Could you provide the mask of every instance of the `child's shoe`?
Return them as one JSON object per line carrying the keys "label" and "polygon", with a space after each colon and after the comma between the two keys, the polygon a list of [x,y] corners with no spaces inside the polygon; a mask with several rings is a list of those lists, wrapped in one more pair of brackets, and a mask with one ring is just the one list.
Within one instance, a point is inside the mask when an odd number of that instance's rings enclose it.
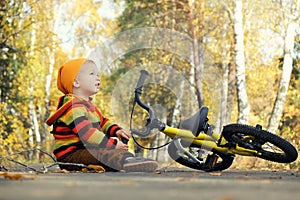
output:
{"label": "child's shoe", "polygon": [[137,157],[129,157],[125,159],[125,164],[124,162],[123,169],[127,172],[152,172],[156,170],[158,166],[158,164],[156,161],[149,159]]}

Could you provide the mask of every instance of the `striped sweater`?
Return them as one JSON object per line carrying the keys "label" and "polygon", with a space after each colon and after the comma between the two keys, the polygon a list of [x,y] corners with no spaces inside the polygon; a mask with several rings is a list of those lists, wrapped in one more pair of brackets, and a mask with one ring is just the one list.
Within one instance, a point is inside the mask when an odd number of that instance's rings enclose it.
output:
{"label": "striped sweater", "polygon": [[113,123],[107,118],[104,117],[98,109],[94,106],[90,100],[86,101],[72,95],[67,95],[60,98],[59,101],[56,113],[49,117],[46,122],[49,126],[53,125],[53,129],[51,132],[53,135],[55,140],[54,143],[54,154],[58,160],[78,149],[93,147],[111,148],[115,148],[117,140],[111,137],[116,137],[116,131],[122,128]]}

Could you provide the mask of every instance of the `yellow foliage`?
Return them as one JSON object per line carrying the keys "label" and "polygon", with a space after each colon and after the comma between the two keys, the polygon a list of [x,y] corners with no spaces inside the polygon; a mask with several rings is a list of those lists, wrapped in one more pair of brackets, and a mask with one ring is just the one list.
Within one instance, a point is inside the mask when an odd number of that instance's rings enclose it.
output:
{"label": "yellow foliage", "polygon": [[[45,111],[45,80],[48,75],[50,59],[55,60],[52,81],[49,112],[53,113],[56,107],[58,98],[61,94],[56,87],[56,76],[58,67],[70,57],[85,54],[83,47],[92,48],[99,44],[99,38],[112,35],[122,28],[116,26],[118,22],[107,21],[99,14],[98,10],[100,5],[91,0],[85,1],[77,0],[73,2],[63,1],[59,3],[66,4],[67,10],[63,14],[62,19],[54,19],[57,11],[53,5],[58,3],[53,1],[46,1],[28,2],[27,6],[31,6],[29,15],[17,23],[21,25],[34,24],[34,27],[28,26],[25,34],[18,33],[20,39],[15,41],[16,45],[29,49],[25,64],[21,66],[13,83],[12,93],[20,94],[19,98],[25,100],[20,103],[6,97],[5,102],[0,103],[0,152],[2,156],[28,148],[29,128],[32,124],[28,119],[30,115],[28,102],[32,100],[35,108],[39,111],[39,126],[43,127]],[[279,12],[272,12],[268,15],[264,1],[259,1],[256,5],[258,9],[254,11],[252,16],[247,16],[250,23],[245,25],[245,54],[247,62],[247,91],[251,108],[250,124],[259,123],[266,125],[276,96],[278,80],[281,74],[277,62],[267,64],[262,61],[270,59],[264,56],[266,48],[259,47],[259,41],[268,38],[268,34],[262,36],[261,31],[272,33],[273,24],[272,20],[281,10],[277,7],[271,8]],[[212,57],[205,61],[205,66],[233,62],[230,47],[233,37],[226,10],[221,4],[208,4],[204,7],[201,1],[194,1],[194,12],[195,18],[193,22],[194,28],[198,38],[205,35],[205,42],[201,45],[205,46],[206,54]],[[134,28],[135,23],[148,26],[158,25],[181,32],[190,34],[187,12],[189,8],[187,4],[176,1],[169,1],[175,4],[170,6],[168,1],[160,0],[156,2],[142,2],[134,1],[132,10],[127,11],[129,15],[137,11],[142,17],[133,17],[136,21],[131,22],[128,16],[121,26]],[[300,149],[300,103],[299,82],[296,88],[291,87],[288,94],[280,127],[279,134]],[[148,64],[159,63],[163,65],[172,65],[176,70],[181,71],[187,80],[190,70],[190,63],[177,58],[165,51],[159,50],[140,50],[141,54],[136,54],[141,64]],[[68,52],[64,54],[59,44],[59,39],[53,40],[53,36],[60,37],[52,25],[61,21],[73,29],[68,33],[75,46]],[[95,103],[107,117],[112,118],[111,109],[111,96],[101,91],[97,96]],[[219,107],[215,102],[219,101],[212,93],[213,88],[208,84],[204,83],[204,96],[212,112]],[[246,167],[266,167],[270,164],[263,164],[254,160],[248,160],[244,162]],[[136,66],[136,59],[133,55],[124,62],[124,66]],[[11,35],[7,31],[14,28],[11,23],[3,23],[3,34]],[[151,92],[148,97],[155,103],[162,94]],[[236,118],[238,110],[234,101],[231,116]],[[153,21],[148,20],[146,14],[142,15],[142,10],[148,10]],[[145,113],[141,113],[133,119],[140,122],[139,117],[144,118]],[[15,114],[8,107],[13,105],[18,109]],[[14,16],[13,10],[8,10],[5,16]],[[152,73],[160,73],[168,77],[164,69]],[[173,97],[165,97],[165,101],[170,104]],[[102,79],[101,85],[107,86],[108,81]],[[41,130],[47,133],[45,141],[48,145],[48,130]],[[295,165],[287,165],[283,167],[294,169]],[[268,20],[268,23],[263,22],[255,17]],[[36,33],[35,41],[30,37]],[[259,11],[264,12],[263,15],[258,15]],[[208,16],[204,21],[201,17]],[[163,91],[160,87],[156,91]],[[52,9],[39,9],[43,7]],[[268,45],[264,41],[262,45]],[[295,164],[300,165],[298,160]],[[211,119],[217,116],[210,116]],[[104,23],[106,27],[102,27]]]}
{"label": "yellow foliage", "polygon": [[0,103],[1,114],[0,117],[0,130],[1,134],[0,141],[0,148],[1,156],[7,156],[8,154],[22,150],[25,146],[26,149],[26,142],[28,139],[28,129],[24,127],[23,123],[16,117],[10,114],[6,111],[7,104],[5,103]]}

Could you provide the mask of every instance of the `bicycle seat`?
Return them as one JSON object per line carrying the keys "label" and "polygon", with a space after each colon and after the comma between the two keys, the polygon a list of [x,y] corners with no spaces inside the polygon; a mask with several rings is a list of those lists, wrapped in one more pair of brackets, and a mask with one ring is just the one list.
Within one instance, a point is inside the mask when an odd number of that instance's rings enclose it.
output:
{"label": "bicycle seat", "polygon": [[194,115],[187,119],[182,121],[179,126],[180,129],[190,130],[196,137],[203,131],[206,133],[206,132],[208,128],[208,117],[207,119],[208,112],[208,108],[204,106],[200,108]]}

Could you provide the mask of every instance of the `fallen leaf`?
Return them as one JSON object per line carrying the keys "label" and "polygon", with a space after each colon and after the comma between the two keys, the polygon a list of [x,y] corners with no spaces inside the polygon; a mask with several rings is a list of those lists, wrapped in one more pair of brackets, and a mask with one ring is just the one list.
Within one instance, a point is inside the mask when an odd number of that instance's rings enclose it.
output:
{"label": "fallen leaf", "polygon": [[28,179],[35,180],[38,178],[35,176],[25,174],[17,173],[12,173],[4,172],[0,174],[2,177],[3,175],[5,179],[14,180],[21,180]]}
{"label": "fallen leaf", "polygon": [[[105,170],[102,166],[98,165],[88,165],[88,167],[89,169],[86,168],[82,169],[85,171],[84,172],[90,172],[91,170],[91,169],[95,172],[101,173],[106,171]],[[84,169],[86,169],[87,171],[84,170]]]}
{"label": "fallen leaf", "polygon": [[213,172],[209,173],[211,176],[222,176],[222,173],[220,172]]}
{"label": "fallen leaf", "polygon": [[86,168],[82,168],[81,171],[85,173],[89,171],[90,170]]}
{"label": "fallen leaf", "polygon": [[60,170],[54,171],[57,173],[69,173],[71,172],[65,169]]}

